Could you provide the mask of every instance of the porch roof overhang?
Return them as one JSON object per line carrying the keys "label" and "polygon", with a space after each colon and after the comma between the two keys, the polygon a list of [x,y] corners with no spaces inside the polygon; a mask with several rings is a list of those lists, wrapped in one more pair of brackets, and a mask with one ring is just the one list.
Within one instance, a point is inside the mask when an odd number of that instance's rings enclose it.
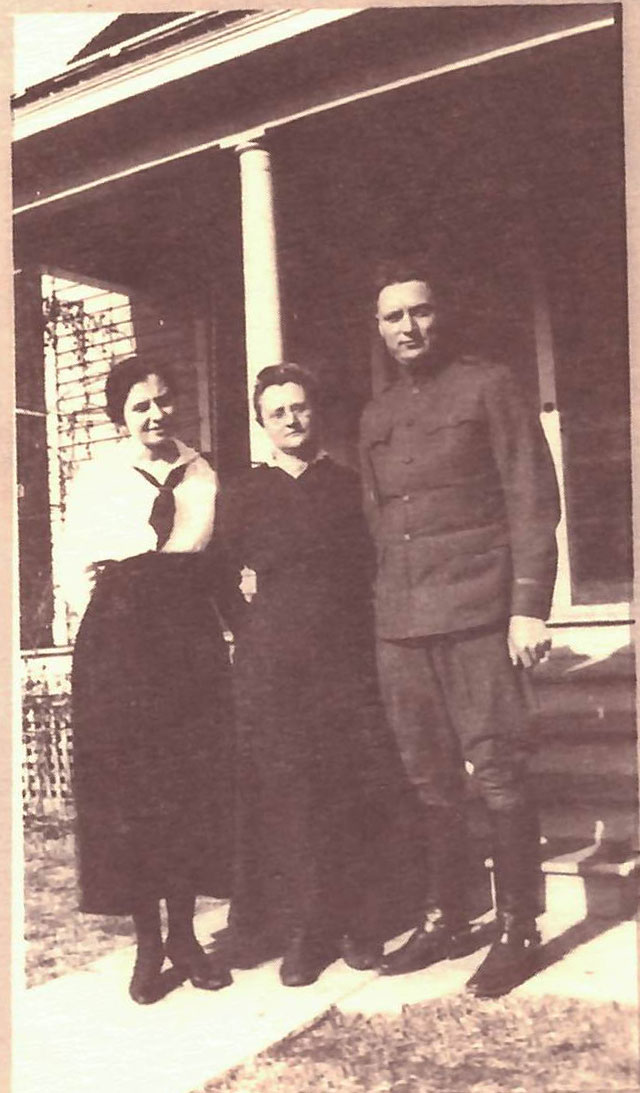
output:
{"label": "porch roof overhang", "polygon": [[619,4],[592,4],[388,9],[382,8],[264,12],[136,60],[59,90],[53,88],[46,98],[14,107],[14,211],[17,216],[69,201],[110,182],[207,151],[235,146],[247,138],[313,115],[492,60],[615,25]]}
{"label": "porch roof overhang", "polygon": [[190,14],[119,45],[102,51],[88,60],[80,60],[70,64],[63,72],[28,90],[14,101],[13,141],[17,142],[44,131],[205,70],[351,16],[357,12],[351,9],[263,11],[240,14],[241,18],[218,25],[220,12]]}

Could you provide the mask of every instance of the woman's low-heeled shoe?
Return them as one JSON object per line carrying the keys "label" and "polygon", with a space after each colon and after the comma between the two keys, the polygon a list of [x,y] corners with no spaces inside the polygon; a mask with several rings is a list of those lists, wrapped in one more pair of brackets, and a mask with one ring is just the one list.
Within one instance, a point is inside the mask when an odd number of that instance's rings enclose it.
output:
{"label": "woman's low-heeled shoe", "polygon": [[233,984],[232,975],[227,965],[223,963],[217,954],[207,954],[198,943],[194,943],[187,946],[178,946],[167,943],[166,949],[167,955],[177,973],[184,979],[189,979],[194,987],[205,990],[218,990]]}
{"label": "woman's low-heeled shoe", "polygon": [[153,1004],[161,999],[165,992],[161,974],[164,961],[164,952],[162,950],[146,954],[137,954],[133,972],[129,987],[129,994],[133,1001],[141,1005]]}
{"label": "woman's low-heeled shoe", "polygon": [[316,981],[323,970],[338,956],[335,947],[316,938],[307,937],[303,932],[294,935],[284,955],[280,968],[280,978],[283,985],[290,987],[306,986]]}

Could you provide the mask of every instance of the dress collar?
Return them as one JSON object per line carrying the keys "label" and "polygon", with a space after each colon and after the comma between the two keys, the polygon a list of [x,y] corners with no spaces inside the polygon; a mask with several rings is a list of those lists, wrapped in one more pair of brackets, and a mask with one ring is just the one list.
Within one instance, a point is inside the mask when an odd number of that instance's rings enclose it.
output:
{"label": "dress collar", "polygon": [[144,447],[128,438],[122,442],[122,447],[127,459],[133,466],[141,468],[151,474],[159,481],[164,481],[172,470],[182,465],[187,465],[198,459],[198,452],[191,448],[175,437],[173,439],[177,449],[176,459],[170,462],[164,459],[151,460],[146,456]]}
{"label": "dress collar", "polygon": [[321,448],[312,459],[307,462],[302,461],[279,450],[272,451],[268,461],[269,466],[279,468],[293,478],[298,478],[306,471],[309,466],[327,457],[328,453]]}

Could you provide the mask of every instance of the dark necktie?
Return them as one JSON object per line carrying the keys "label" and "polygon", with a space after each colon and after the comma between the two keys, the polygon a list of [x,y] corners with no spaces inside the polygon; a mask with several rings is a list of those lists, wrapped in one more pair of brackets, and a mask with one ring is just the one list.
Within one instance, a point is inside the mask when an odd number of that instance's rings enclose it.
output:
{"label": "dark necktie", "polygon": [[167,541],[172,531],[175,515],[175,500],[172,492],[182,481],[187,469],[187,464],[183,464],[171,470],[165,482],[161,484],[148,472],[137,466],[134,468],[158,490],[158,495],[154,501],[148,522],[157,534],[157,547],[159,551]]}

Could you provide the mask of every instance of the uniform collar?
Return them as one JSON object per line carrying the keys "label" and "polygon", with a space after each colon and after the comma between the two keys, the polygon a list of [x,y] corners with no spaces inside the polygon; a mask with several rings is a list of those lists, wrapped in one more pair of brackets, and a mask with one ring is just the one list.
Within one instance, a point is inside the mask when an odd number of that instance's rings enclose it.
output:
{"label": "uniform collar", "polygon": [[419,391],[431,384],[436,376],[440,374],[449,362],[451,358],[442,355],[433,357],[414,367],[397,365],[394,386],[402,390]]}

